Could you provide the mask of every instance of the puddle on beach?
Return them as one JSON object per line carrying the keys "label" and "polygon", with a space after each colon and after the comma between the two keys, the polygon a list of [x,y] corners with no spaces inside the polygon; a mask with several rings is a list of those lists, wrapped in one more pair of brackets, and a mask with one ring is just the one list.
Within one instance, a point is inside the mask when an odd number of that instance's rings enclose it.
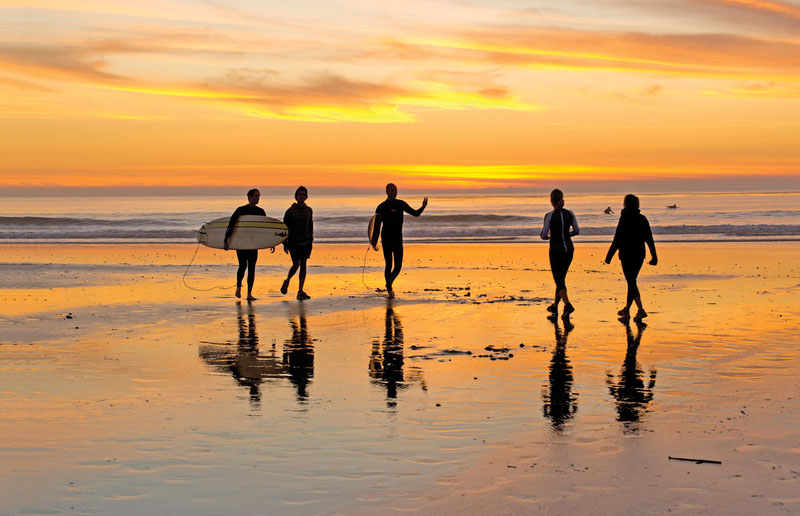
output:
{"label": "puddle on beach", "polygon": [[[189,305],[122,305],[93,309],[102,322],[87,323],[89,309],[76,310],[76,319],[44,319],[33,324],[88,328],[84,333],[0,344],[0,423],[3,496],[8,514],[78,513],[85,514],[308,514],[381,511],[397,499],[454,482],[455,475],[493,452],[528,441],[538,444],[525,452],[557,473],[578,468],[553,450],[593,447],[612,458],[633,438],[642,447],[709,429],[720,432],[759,411],[759,400],[781,396],[789,413],[795,404],[798,361],[793,326],[774,322],[748,325],[736,320],[748,307],[719,314],[716,306],[703,305],[706,312],[677,314],[666,293],[658,308],[644,326],[615,320],[615,302],[598,295],[568,322],[545,318],[544,302],[532,293],[516,292],[511,300],[500,272],[494,271],[466,291],[465,282],[449,277],[435,281],[440,270],[430,272],[431,288],[392,302],[367,294],[333,296],[304,303],[271,299],[251,304],[218,298]],[[701,316],[712,322],[705,327],[696,322]],[[711,446],[704,451],[711,456],[721,451]],[[677,305],[684,293],[671,294]]]}

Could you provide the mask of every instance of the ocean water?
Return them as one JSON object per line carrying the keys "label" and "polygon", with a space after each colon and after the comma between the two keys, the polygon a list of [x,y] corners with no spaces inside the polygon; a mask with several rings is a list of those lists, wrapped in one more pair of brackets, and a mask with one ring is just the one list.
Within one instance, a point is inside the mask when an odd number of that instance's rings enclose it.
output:
{"label": "ocean water", "polygon": [[[219,196],[215,197],[122,197],[0,198],[0,243],[196,243],[193,231],[209,220],[230,215],[237,206],[244,204],[244,198]],[[657,241],[800,240],[800,192],[785,193],[700,193],[640,195],[642,212],[647,216]],[[405,242],[426,243],[459,242],[538,242],[544,214],[551,209],[547,196],[458,194],[430,197],[430,204],[421,218],[405,216]],[[316,243],[366,243],[367,222],[383,198],[379,196],[312,196],[307,203],[314,209]],[[566,207],[575,213],[581,229],[580,242],[607,242],[613,235],[621,208],[623,195],[584,195],[567,196]],[[293,200],[289,198],[262,197],[260,204],[269,216],[280,218]],[[421,196],[402,196],[414,209],[421,204]],[[610,206],[615,214],[605,215],[602,210]]]}

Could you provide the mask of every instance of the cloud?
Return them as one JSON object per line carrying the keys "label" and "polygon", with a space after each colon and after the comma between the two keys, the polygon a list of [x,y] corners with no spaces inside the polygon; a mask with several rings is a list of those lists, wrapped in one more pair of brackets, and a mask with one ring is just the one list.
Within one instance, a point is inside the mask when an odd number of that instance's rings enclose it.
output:
{"label": "cloud", "polygon": [[653,34],[630,32],[592,32],[561,29],[527,28],[500,28],[494,29],[473,30],[437,39],[398,40],[385,42],[385,55],[399,59],[440,61],[445,60],[485,64],[508,68],[529,68],[583,70],[606,70],[619,72],[710,77],[760,77],[766,75],[800,78],[800,44],[727,34]]}
{"label": "cloud", "polygon": [[81,79],[105,83],[121,81],[123,77],[103,71],[107,65],[106,61],[80,48],[62,47],[46,45],[0,45],[0,60],[7,72],[27,73],[39,77],[49,77],[67,79]]}
{"label": "cloud", "polygon": [[382,82],[350,79],[341,75],[328,73],[317,74],[300,81],[286,81],[276,70],[257,70],[237,69],[229,72],[220,79],[209,81],[208,87],[216,91],[224,91],[237,101],[260,108],[250,113],[256,115],[322,121],[338,120],[388,122],[407,122],[416,118],[406,109],[411,106],[421,106],[442,109],[498,109],[531,110],[536,108],[516,99],[508,88],[485,82],[470,81],[466,85],[443,82],[453,76],[447,73],[422,74],[420,78],[401,83]]}

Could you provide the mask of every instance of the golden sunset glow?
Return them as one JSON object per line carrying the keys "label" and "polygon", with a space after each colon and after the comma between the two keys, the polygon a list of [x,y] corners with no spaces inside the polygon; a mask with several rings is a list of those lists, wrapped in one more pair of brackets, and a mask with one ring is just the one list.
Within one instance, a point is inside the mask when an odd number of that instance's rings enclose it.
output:
{"label": "golden sunset glow", "polygon": [[129,2],[57,1],[0,1],[0,189],[34,187],[289,185],[371,188],[389,179],[420,188],[519,187],[566,179],[589,180],[700,178],[772,175],[793,179],[800,174],[800,4],[795,1],[725,0],[669,0],[655,5],[582,2],[556,6],[548,2],[410,2],[402,3],[340,2],[275,3],[168,1]]}

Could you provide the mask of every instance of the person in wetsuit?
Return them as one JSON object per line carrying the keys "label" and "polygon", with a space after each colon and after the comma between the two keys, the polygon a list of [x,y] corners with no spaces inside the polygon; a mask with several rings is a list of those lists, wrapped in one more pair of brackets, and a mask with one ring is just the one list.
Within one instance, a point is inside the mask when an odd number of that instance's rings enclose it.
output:
{"label": "person in wetsuit", "polygon": [[554,302],[546,308],[550,313],[557,314],[559,301],[564,300],[563,318],[567,318],[575,310],[568,298],[565,279],[574,254],[574,246],[570,237],[580,234],[580,232],[576,218],[573,212],[564,208],[564,202],[563,191],[554,188],[550,195],[551,204],[554,210],[546,214],[542,231],[540,235],[542,239],[549,240],[549,256],[552,274],[556,285]]}
{"label": "person in wetsuit", "polygon": [[305,202],[308,196],[308,190],[303,186],[299,186],[295,193],[295,202],[285,213],[283,220],[288,229],[288,237],[284,244],[284,251],[290,254],[292,261],[292,265],[281,287],[281,293],[286,294],[292,277],[299,270],[299,282],[297,300],[307,300],[311,297],[303,291],[306,277],[306,265],[311,253],[313,237],[313,211]]}
{"label": "person in wetsuit", "polygon": [[402,268],[403,252],[403,245],[402,230],[404,213],[408,213],[415,217],[419,217],[428,204],[428,197],[424,198],[422,205],[418,210],[414,210],[404,201],[397,199],[397,188],[392,182],[386,185],[387,199],[375,208],[378,215],[371,240],[374,249],[377,250],[377,235],[380,234],[385,262],[385,270],[384,274],[386,283],[387,298],[394,298],[393,283]]}
{"label": "person in wetsuit", "polygon": [[[241,298],[241,293],[242,281],[246,270],[247,272],[247,300],[250,301],[257,299],[252,296],[255,274],[255,268],[258,257],[258,249],[236,250],[237,257],[239,266],[237,272],[237,284],[235,295],[237,298]],[[265,210],[257,206],[260,199],[260,193],[258,189],[252,189],[247,192],[248,204],[241,206],[235,210],[230,219],[224,238],[223,249],[229,250],[229,241],[235,225],[241,215],[259,215],[266,216]]]}
{"label": "person in wetsuit", "polygon": [[646,217],[639,212],[639,198],[632,194],[628,194],[624,199],[624,207],[620,215],[614,238],[605,259],[605,264],[610,264],[615,253],[619,250],[619,257],[627,284],[627,299],[625,307],[617,312],[621,319],[629,318],[630,307],[634,301],[639,309],[633,320],[640,321],[648,315],[643,307],[637,283],[637,278],[643,264],[646,253],[645,244],[649,247],[651,258],[649,264],[655,266],[658,262],[656,250],[650,226]]}

